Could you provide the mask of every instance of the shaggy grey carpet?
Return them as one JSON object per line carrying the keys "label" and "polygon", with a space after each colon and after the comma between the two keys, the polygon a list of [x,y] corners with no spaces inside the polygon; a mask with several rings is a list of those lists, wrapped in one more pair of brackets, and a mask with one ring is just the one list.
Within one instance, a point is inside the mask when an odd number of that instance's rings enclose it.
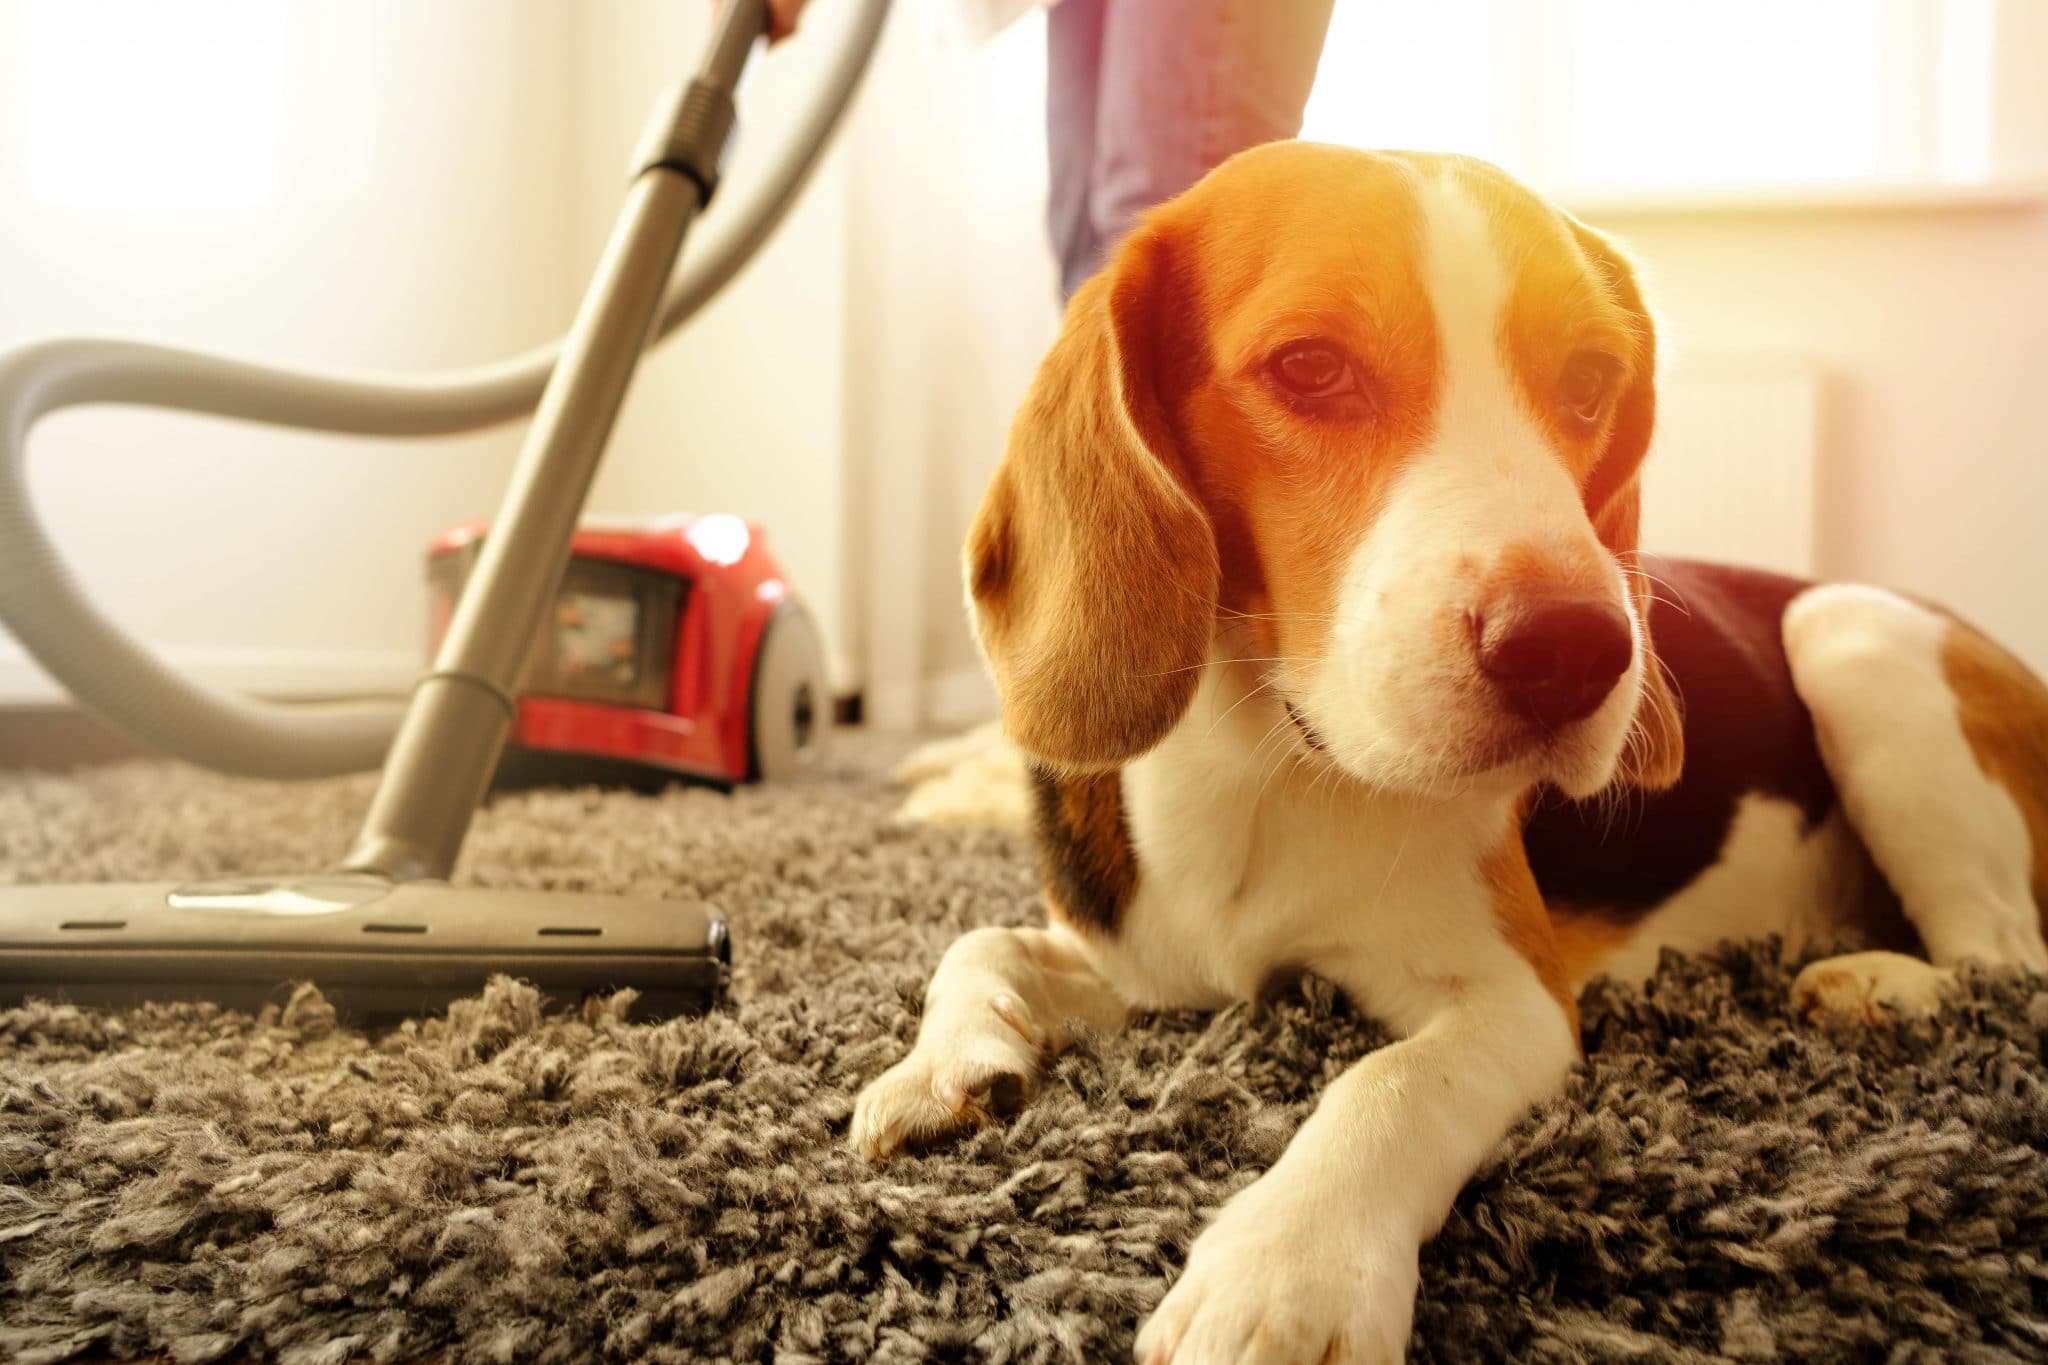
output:
{"label": "shaggy grey carpet", "polygon": [[[887,787],[849,778],[741,795],[532,793],[500,801],[479,822],[463,872],[474,883],[698,894],[730,911],[739,955],[729,1011],[649,1026],[622,1022],[617,1002],[555,1012],[520,984],[502,981],[438,1020],[371,1037],[341,1027],[311,988],[255,1018],[185,1005],[104,1016],[44,1003],[0,1016],[0,1355],[25,1362],[146,1355],[169,1360],[1095,1359],[1120,1356],[1210,1208],[1270,1163],[1327,1078],[1380,1039],[1317,986],[1264,1010],[1163,1017],[1079,1048],[1015,1125],[886,1169],[869,1168],[842,1145],[853,1093],[906,1046],[925,976],[949,939],[969,925],[1034,917],[1028,850],[1012,836],[892,828]],[[1586,1005],[1587,1060],[1567,1096],[1526,1120],[1464,1195],[1423,1261],[1417,1360],[2002,1360],[2048,1358],[2048,983],[2013,973],[1973,975],[1965,1004],[1932,1024],[1825,1035],[1787,1016],[1788,972],[1760,948],[1668,963],[1646,992],[1596,989]],[[282,788],[144,764],[72,778],[0,777],[0,875],[13,879],[193,876],[316,864],[341,847],[370,791],[362,780]]]}

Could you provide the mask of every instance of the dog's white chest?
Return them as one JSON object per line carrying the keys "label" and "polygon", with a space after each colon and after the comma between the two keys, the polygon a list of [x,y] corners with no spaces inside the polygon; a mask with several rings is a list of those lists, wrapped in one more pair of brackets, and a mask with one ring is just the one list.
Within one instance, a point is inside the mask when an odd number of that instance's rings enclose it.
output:
{"label": "dog's white chest", "polygon": [[[1124,769],[1123,800],[1141,876],[1114,942],[1100,946],[1098,966],[1133,1001],[1157,1007],[1212,1007],[1253,997],[1274,976],[1304,969],[1333,977],[1355,991],[1381,997],[1399,994],[1399,982],[1360,982],[1360,964],[1416,934],[1435,939],[1473,928],[1470,918],[1487,912],[1488,898],[1476,869],[1507,819],[1508,799],[1475,799],[1471,792],[1433,800],[1380,796],[1302,756],[1292,737],[1270,733],[1271,717],[1236,703],[1243,697],[1212,667],[1184,721],[1156,750]],[[1388,972],[1405,954],[1387,953]]]}

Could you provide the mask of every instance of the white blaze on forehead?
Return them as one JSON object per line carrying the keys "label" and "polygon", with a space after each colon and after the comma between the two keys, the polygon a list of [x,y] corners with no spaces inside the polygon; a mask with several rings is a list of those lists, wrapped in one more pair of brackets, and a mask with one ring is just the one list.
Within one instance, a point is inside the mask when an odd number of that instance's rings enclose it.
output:
{"label": "white blaze on forehead", "polygon": [[1556,547],[1582,534],[1579,489],[1523,396],[1504,344],[1504,329],[1514,287],[1514,266],[1504,251],[1499,227],[1482,194],[1454,169],[1421,180],[1416,191],[1421,220],[1421,275],[1437,329],[1439,372],[1432,434],[1403,477],[1404,491],[1419,498],[1436,516],[1477,523],[1474,551],[1495,555],[1516,539]]}
{"label": "white blaze on forehead", "polygon": [[1423,181],[1417,192],[1423,227],[1423,281],[1437,324],[1441,365],[1437,432],[1439,449],[1456,447],[1473,456],[1500,453],[1533,437],[1503,357],[1500,337],[1512,283],[1485,207],[1460,176],[1448,171]]}

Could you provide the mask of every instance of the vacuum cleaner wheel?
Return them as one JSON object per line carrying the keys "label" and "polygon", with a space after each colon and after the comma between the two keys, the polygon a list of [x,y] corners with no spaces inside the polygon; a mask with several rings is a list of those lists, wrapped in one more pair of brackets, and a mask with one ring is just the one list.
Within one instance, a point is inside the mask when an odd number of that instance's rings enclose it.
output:
{"label": "vacuum cleaner wheel", "polygon": [[754,661],[750,705],[750,755],[752,775],[757,779],[778,780],[817,770],[824,763],[832,724],[833,704],[821,637],[807,612],[798,603],[787,601],[779,605],[765,627]]}

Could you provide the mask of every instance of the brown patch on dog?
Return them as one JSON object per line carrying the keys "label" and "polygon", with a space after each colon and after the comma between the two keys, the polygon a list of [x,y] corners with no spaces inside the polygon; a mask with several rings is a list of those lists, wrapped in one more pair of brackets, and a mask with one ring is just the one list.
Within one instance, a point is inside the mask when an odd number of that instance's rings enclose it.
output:
{"label": "brown patch on dog", "polygon": [[[1326,647],[1344,568],[1405,460],[1430,434],[1440,380],[1438,336],[1422,273],[1422,234],[1412,166],[1401,158],[1298,143],[1276,144],[1243,155],[1165,210],[1190,259],[1199,262],[1197,298],[1211,342],[1209,369],[1188,379],[1173,413],[1194,490],[1211,517],[1221,570],[1219,605],[1246,627],[1262,656],[1309,659]],[[1304,406],[1273,379],[1270,362],[1289,345],[1311,341],[1335,343],[1358,365],[1358,410],[1335,414]]]}
{"label": "brown patch on dog", "polygon": [[1043,764],[1029,764],[1033,790],[1036,842],[1047,904],[1052,913],[1072,927],[1113,936],[1137,884],[1137,870],[1123,805],[1120,773],[1060,774]]}
{"label": "brown patch on dog", "polygon": [[1481,874],[1492,893],[1496,923],[1510,947],[1530,963],[1547,992],[1557,1001],[1577,1042],[1579,1035],[1579,1018],[1571,974],[1562,956],[1556,928],[1529,866],[1520,831],[1519,813],[1510,823],[1501,841],[1482,861]]}
{"label": "brown patch on dog", "polygon": [[[1514,283],[1503,321],[1500,342],[1503,358],[1527,408],[1588,496],[1591,513],[1619,488],[1646,451],[1654,414],[1654,329],[1637,291],[1630,265],[1607,240],[1517,190],[1516,211],[1496,214],[1514,270]],[[1615,394],[1600,425],[1589,429],[1568,418],[1558,402],[1557,387],[1573,357],[1583,352],[1608,357],[1619,365]],[[1593,487],[1592,475],[1607,465],[1605,486]]]}
{"label": "brown patch on dog", "polygon": [[1551,905],[1550,914],[1559,965],[1568,982],[1583,983],[1598,975],[1608,958],[1629,941],[1636,926],[1630,922],[1594,911],[1575,907]]}
{"label": "brown patch on dog", "polygon": [[2048,687],[2005,649],[1970,627],[1958,623],[1950,626],[1941,651],[1944,676],[1956,699],[1961,727],[1983,773],[2009,793],[2023,816],[2031,845],[2033,897],[2048,924]]}

